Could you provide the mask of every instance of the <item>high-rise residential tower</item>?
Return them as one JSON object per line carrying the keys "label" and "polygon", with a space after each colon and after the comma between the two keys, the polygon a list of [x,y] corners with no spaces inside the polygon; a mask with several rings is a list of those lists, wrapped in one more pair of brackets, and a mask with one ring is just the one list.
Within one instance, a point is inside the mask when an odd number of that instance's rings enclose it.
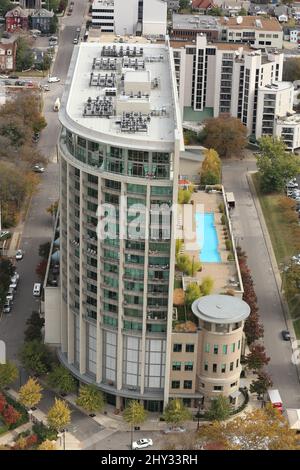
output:
{"label": "high-rise residential tower", "polygon": [[[60,261],[61,268],[60,289],[61,302],[60,323],[50,327],[56,329],[60,359],[81,381],[95,384],[106,393],[107,401],[121,408],[127,398],[143,399],[146,408],[158,411],[168,400],[171,344],[175,246],[175,217],[170,216],[170,229],[151,207],[163,204],[170,207],[177,199],[179,153],[183,148],[181,125],[172,52],[167,42],[163,45],[135,44],[86,43],[74,49],[59,116],[62,126],[58,147],[60,166]],[[109,221],[110,237],[99,236],[99,214],[104,204],[109,204],[111,208],[102,213]],[[136,204],[140,205],[141,221],[137,236],[129,232],[129,227],[137,214],[130,209]]]}

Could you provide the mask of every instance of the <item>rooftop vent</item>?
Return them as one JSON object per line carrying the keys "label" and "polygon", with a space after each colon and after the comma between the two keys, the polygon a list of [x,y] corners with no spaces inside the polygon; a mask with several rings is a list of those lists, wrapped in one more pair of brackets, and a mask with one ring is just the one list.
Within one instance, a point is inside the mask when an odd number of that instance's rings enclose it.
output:
{"label": "rooftop vent", "polygon": [[86,117],[109,117],[114,115],[115,113],[113,105],[112,98],[110,97],[103,97],[97,96],[96,99],[91,99],[93,98],[89,97],[84,107],[83,116]]}
{"label": "rooftop vent", "polygon": [[131,133],[142,132],[147,132],[148,130],[148,124],[152,118],[148,115],[143,115],[143,114],[139,112],[135,113],[134,112],[126,113],[128,112],[123,112],[121,121],[116,121],[116,124],[120,125],[120,128],[121,132]]}

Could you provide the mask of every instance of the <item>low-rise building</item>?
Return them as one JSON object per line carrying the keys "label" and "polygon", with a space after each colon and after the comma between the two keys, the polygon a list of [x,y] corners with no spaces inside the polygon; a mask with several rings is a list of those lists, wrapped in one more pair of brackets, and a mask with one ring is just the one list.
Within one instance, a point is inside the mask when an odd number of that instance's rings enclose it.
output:
{"label": "low-rise building", "polygon": [[49,11],[43,8],[40,9],[35,11],[31,16],[31,25],[32,29],[35,29],[41,31],[41,33],[47,34],[51,32],[51,23],[54,16],[54,12],[53,11]]}
{"label": "low-rise building", "polygon": [[17,6],[11,10],[8,11],[5,16],[6,26],[6,31],[9,32],[13,32],[21,29],[25,30],[28,29],[28,13],[19,6]]}
{"label": "low-rise building", "polygon": [[195,10],[197,10],[200,14],[204,14],[208,11],[216,6],[215,2],[212,0],[193,0],[192,4],[192,8]]}
{"label": "low-rise building", "polygon": [[8,71],[13,71],[15,70],[16,60],[16,56],[17,44],[15,40],[7,39],[2,38],[0,42],[0,68],[1,72]]}
{"label": "low-rise building", "polygon": [[101,32],[114,32],[114,0],[94,0],[92,7],[92,28],[101,28]]}

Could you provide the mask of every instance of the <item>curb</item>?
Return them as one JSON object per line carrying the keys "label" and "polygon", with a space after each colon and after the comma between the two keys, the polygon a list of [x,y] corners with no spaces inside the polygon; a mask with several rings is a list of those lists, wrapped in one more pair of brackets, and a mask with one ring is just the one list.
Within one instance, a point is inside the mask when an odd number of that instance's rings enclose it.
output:
{"label": "curb", "polygon": [[[257,213],[259,221],[263,234],[264,239],[268,253],[273,274],[275,279],[283,314],[284,319],[287,329],[291,332],[291,336],[296,340],[297,339],[294,328],[292,319],[290,317],[288,306],[286,301],[282,294],[281,289],[282,282],[280,273],[270,237],[258,196],[255,186],[252,179],[252,175],[257,172],[253,171],[246,174],[249,187],[252,197]],[[295,364],[298,378],[300,383],[300,366]],[[294,352],[293,346],[292,351]]]}

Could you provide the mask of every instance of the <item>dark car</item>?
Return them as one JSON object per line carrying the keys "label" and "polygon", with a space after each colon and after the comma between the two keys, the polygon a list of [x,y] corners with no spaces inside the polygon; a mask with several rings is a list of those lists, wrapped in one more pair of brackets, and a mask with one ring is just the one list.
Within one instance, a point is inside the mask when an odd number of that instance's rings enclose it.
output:
{"label": "dark car", "polygon": [[6,314],[10,313],[11,309],[11,304],[8,300],[7,303],[6,301],[3,307],[3,313]]}
{"label": "dark car", "polygon": [[38,142],[40,138],[40,134],[39,132],[35,132],[32,137],[32,141],[33,143],[37,143]]}
{"label": "dark car", "polygon": [[9,78],[12,79],[19,79],[19,76],[17,75],[10,75]]}
{"label": "dark car", "polygon": [[290,336],[290,332],[287,330],[283,330],[281,334],[282,334],[282,336],[283,340],[288,341],[290,341],[291,337]]}

